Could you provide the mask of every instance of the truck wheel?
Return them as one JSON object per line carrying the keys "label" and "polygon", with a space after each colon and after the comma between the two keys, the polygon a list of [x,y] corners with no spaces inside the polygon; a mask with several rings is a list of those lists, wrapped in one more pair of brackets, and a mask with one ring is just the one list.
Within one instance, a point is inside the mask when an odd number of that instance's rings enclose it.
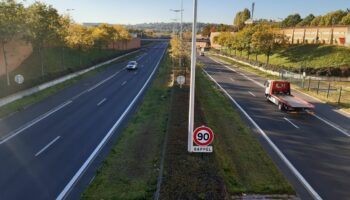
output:
{"label": "truck wheel", "polygon": [[283,103],[279,103],[278,105],[278,109],[281,111],[284,111],[285,109],[284,104]]}

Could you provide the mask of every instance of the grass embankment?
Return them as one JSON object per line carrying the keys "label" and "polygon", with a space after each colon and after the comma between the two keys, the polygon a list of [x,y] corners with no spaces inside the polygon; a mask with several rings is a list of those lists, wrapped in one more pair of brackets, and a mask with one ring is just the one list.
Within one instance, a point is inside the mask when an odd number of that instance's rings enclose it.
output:
{"label": "grass embankment", "polygon": [[171,116],[168,128],[168,136],[164,170],[163,183],[161,187],[161,192],[160,199],[229,199],[231,195],[242,195],[243,193],[254,194],[295,194],[293,189],[276,167],[270,158],[260,145],[254,135],[241,118],[239,114],[230,103],[199,70],[197,74],[196,95],[195,122],[195,127],[206,125],[212,128],[215,131],[214,154],[189,154],[187,151],[187,134],[188,94],[189,90],[188,86],[183,86],[183,88],[175,87],[171,109]]}
{"label": "grass embankment", "polygon": [[[306,44],[308,45],[294,45],[286,49],[280,50],[270,56],[270,64],[274,65],[278,65],[298,69],[302,66],[312,68],[336,67],[337,66],[345,65],[350,66],[350,48],[340,46],[320,45]],[[266,62],[266,56],[261,53],[258,57],[258,61],[264,63]],[[255,61],[255,54],[251,54],[250,59],[251,60]],[[247,58],[247,52],[243,51],[242,57]],[[236,54],[240,56],[240,52],[238,50]],[[234,50],[230,53],[234,54]]]}
{"label": "grass embankment", "polygon": [[125,200],[132,199],[152,199],[154,193],[156,189],[157,179],[162,146],[164,136],[167,130],[167,124],[169,116],[169,106],[171,98],[171,90],[168,85],[170,76],[170,60],[167,56],[162,62],[157,76],[148,90],[143,102],[125,130],[121,133],[120,137],[112,149],[102,166],[98,171],[95,179],[82,196],[82,199],[121,199]]}
{"label": "grass embankment", "polygon": [[[310,95],[319,99],[329,104],[337,107],[341,109],[346,112],[350,113],[350,95],[349,82],[338,82],[334,81],[330,82],[331,84],[331,89],[334,89],[329,94],[327,99],[327,91],[329,82],[323,81],[320,82],[320,89],[317,93],[318,81],[311,81],[311,88],[312,89],[308,90],[308,80],[305,79],[304,88],[301,87],[301,83],[299,80],[297,83],[293,84],[294,88],[299,90]],[[236,68],[243,69],[241,70],[247,71],[265,78],[275,80],[280,79],[280,77],[272,75],[262,71],[240,63],[234,61],[228,58],[223,57],[214,55],[212,57],[223,61],[232,65]],[[341,87],[343,88],[341,96],[340,103],[338,103],[339,97],[339,88]]]}
{"label": "grass embankment", "polygon": [[[42,77],[40,56],[37,51],[33,51],[33,53],[16,69],[10,73],[11,86],[7,86],[6,79],[5,75],[0,77],[0,98],[11,94],[34,86],[54,79],[62,76],[88,67],[101,62],[118,56],[130,51],[120,51],[105,49],[93,49],[82,53],[82,66],[80,63],[80,58],[81,54],[78,50],[66,48],[48,48],[43,51],[44,73]],[[23,84],[20,85],[14,82],[14,76],[18,74],[23,75],[25,80]]]}
{"label": "grass embankment", "polygon": [[29,96],[23,98],[8,104],[4,106],[0,107],[0,118],[6,117],[8,115],[17,111],[21,111],[22,110],[26,107],[30,105],[38,102],[74,84],[81,80],[92,76],[104,70],[108,67],[110,67],[114,64],[120,63],[128,60],[142,53],[138,52],[124,57],[108,65],[103,66],[94,70],[92,70],[86,73],[69,80],[65,81],[61,83],[46,89]]}

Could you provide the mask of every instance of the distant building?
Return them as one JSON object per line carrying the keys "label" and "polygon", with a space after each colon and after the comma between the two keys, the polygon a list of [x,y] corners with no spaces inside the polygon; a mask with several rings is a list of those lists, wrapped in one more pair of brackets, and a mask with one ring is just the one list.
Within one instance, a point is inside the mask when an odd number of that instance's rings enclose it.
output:
{"label": "distant building", "polygon": [[290,44],[322,44],[337,45],[350,46],[350,26],[336,26],[332,27],[305,27],[297,28],[299,27],[291,28],[285,28],[280,30],[280,34],[281,33],[287,36]]}

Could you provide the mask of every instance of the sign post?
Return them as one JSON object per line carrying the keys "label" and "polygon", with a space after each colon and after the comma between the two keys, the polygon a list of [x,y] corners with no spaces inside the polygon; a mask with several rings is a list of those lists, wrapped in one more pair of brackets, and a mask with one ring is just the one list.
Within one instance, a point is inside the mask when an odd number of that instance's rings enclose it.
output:
{"label": "sign post", "polygon": [[193,140],[196,145],[195,144],[192,148],[192,152],[197,153],[209,153],[213,152],[213,147],[208,145],[210,145],[213,142],[214,138],[214,134],[212,130],[208,127],[202,126],[195,129],[195,131],[193,133]]}

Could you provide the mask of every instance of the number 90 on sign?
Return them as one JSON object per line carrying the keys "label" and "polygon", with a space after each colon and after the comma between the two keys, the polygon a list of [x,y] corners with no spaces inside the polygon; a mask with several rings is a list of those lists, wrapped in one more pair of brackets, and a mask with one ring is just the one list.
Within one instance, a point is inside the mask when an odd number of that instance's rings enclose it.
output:
{"label": "number 90 on sign", "polygon": [[193,134],[193,140],[197,145],[202,146],[207,146],[211,144],[214,138],[214,136],[213,132],[210,128],[203,126],[196,129]]}

